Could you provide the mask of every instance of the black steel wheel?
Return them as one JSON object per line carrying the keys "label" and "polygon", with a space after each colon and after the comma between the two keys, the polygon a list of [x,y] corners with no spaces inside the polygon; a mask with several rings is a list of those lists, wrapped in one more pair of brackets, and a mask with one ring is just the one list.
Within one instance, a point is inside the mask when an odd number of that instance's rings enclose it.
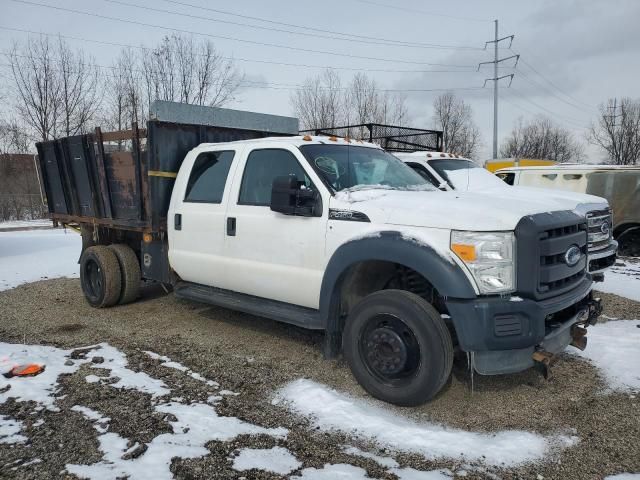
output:
{"label": "black steel wheel", "polygon": [[109,307],[117,303],[121,293],[121,270],[117,259],[114,253],[106,246],[93,246],[86,249],[83,253],[80,260],[80,271],[81,285],[86,299],[93,306],[99,308]]}
{"label": "black steel wheel", "polygon": [[412,406],[422,404],[435,396],[445,384],[450,374],[453,360],[453,346],[449,331],[437,311],[425,300],[410,292],[399,290],[383,290],[369,295],[353,308],[348,317],[343,335],[343,351],[353,373],[360,384],[373,396],[384,401],[403,406]]}

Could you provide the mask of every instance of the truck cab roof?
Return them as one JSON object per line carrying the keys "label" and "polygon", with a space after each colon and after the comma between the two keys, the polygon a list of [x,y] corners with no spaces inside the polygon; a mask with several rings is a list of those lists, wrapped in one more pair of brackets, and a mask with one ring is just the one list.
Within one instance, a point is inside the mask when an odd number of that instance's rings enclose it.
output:
{"label": "truck cab roof", "polygon": [[276,146],[299,146],[311,144],[325,144],[348,145],[371,148],[382,149],[378,145],[360,140],[339,137],[319,135],[299,135],[295,136],[278,136],[250,139],[227,142],[207,143],[202,143],[195,148],[202,149],[222,145],[254,145],[258,143],[262,144],[267,143]]}

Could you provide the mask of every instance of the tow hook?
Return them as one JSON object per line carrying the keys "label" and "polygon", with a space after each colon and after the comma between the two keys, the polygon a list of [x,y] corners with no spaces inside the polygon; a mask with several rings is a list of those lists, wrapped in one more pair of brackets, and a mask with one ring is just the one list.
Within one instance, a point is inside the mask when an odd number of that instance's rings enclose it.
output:
{"label": "tow hook", "polygon": [[587,345],[587,339],[586,335],[587,333],[587,329],[576,324],[574,324],[571,329],[571,334],[572,338],[571,345],[579,349],[580,350],[584,351]]}
{"label": "tow hook", "polygon": [[588,304],[588,317],[587,321],[588,325],[595,325],[597,322],[599,317],[602,313],[603,309],[602,307],[602,303],[600,298],[595,298],[590,300]]}
{"label": "tow hook", "polygon": [[541,371],[543,377],[547,380],[551,377],[551,365],[555,360],[555,356],[550,352],[543,350],[536,350],[532,355],[532,359],[534,360],[536,368]]}

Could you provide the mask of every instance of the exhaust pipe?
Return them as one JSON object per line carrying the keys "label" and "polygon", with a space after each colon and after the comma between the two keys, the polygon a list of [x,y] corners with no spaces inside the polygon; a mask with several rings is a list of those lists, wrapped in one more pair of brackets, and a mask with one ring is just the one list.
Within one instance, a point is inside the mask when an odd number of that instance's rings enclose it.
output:
{"label": "exhaust pipe", "polygon": [[555,358],[554,354],[544,350],[536,350],[532,355],[532,359],[534,360],[536,368],[542,373],[543,377],[547,380],[551,377],[551,365]]}

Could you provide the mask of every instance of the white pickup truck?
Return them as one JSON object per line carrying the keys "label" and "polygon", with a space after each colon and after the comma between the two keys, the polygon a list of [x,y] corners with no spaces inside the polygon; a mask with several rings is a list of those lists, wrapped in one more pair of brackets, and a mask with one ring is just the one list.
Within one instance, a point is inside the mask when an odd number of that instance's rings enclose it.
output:
{"label": "white pickup truck", "polygon": [[[58,164],[81,179],[81,165],[89,165],[89,187],[93,188],[94,163],[100,167],[101,135],[77,137],[38,144],[52,218],[64,223],[78,222],[83,234],[83,251],[80,261],[81,285],[89,304],[102,308],[136,299],[141,277],[171,285],[178,297],[205,302],[325,332],[325,355],[332,358],[342,352],[358,382],[374,397],[399,405],[416,405],[429,400],[441,390],[451,373],[454,349],[467,353],[474,371],[489,375],[521,371],[536,365],[545,366],[569,344],[584,349],[586,329],[601,313],[600,301],[592,297],[592,278],[587,269],[587,219],[575,212],[578,199],[526,197],[510,203],[476,192],[440,191],[395,157],[375,145],[333,137],[295,136],[201,144],[188,152],[183,160],[167,154],[179,171],[155,170],[155,157],[180,142],[169,141],[167,132],[181,131],[181,138],[197,138],[198,127],[153,124],[149,121],[147,156],[133,164],[143,175],[131,177],[132,169],[118,170],[125,156],[118,152],[114,168],[107,162],[107,181],[115,175],[120,183],[108,182],[111,201],[102,205],[100,168],[95,170],[96,193],[84,205],[82,188],[74,190],[64,175],[54,182]],[[170,200],[165,226],[154,227],[154,198]],[[58,156],[75,145],[93,145],[76,153],[78,164],[65,164],[73,155]],[[152,191],[138,202],[136,181],[141,180],[141,192]],[[64,196],[55,194],[62,181]],[[74,210],[73,194],[80,200]],[[121,190],[131,179],[132,188]]]}
{"label": "white pickup truck", "polygon": [[508,185],[497,176],[468,159],[444,152],[426,152],[399,153],[395,155],[434,185],[443,190],[460,192],[471,191],[482,193],[505,202],[517,202],[521,200],[541,199],[545,201],[566,200],[579,202],[575,210],[588,218],[588,247],[589,271],[597,282],[603,280],[603,272],[615,263],[619,243],[613,239],[613,227],[612,212],[607,199],[593,195],[539,188]]}

